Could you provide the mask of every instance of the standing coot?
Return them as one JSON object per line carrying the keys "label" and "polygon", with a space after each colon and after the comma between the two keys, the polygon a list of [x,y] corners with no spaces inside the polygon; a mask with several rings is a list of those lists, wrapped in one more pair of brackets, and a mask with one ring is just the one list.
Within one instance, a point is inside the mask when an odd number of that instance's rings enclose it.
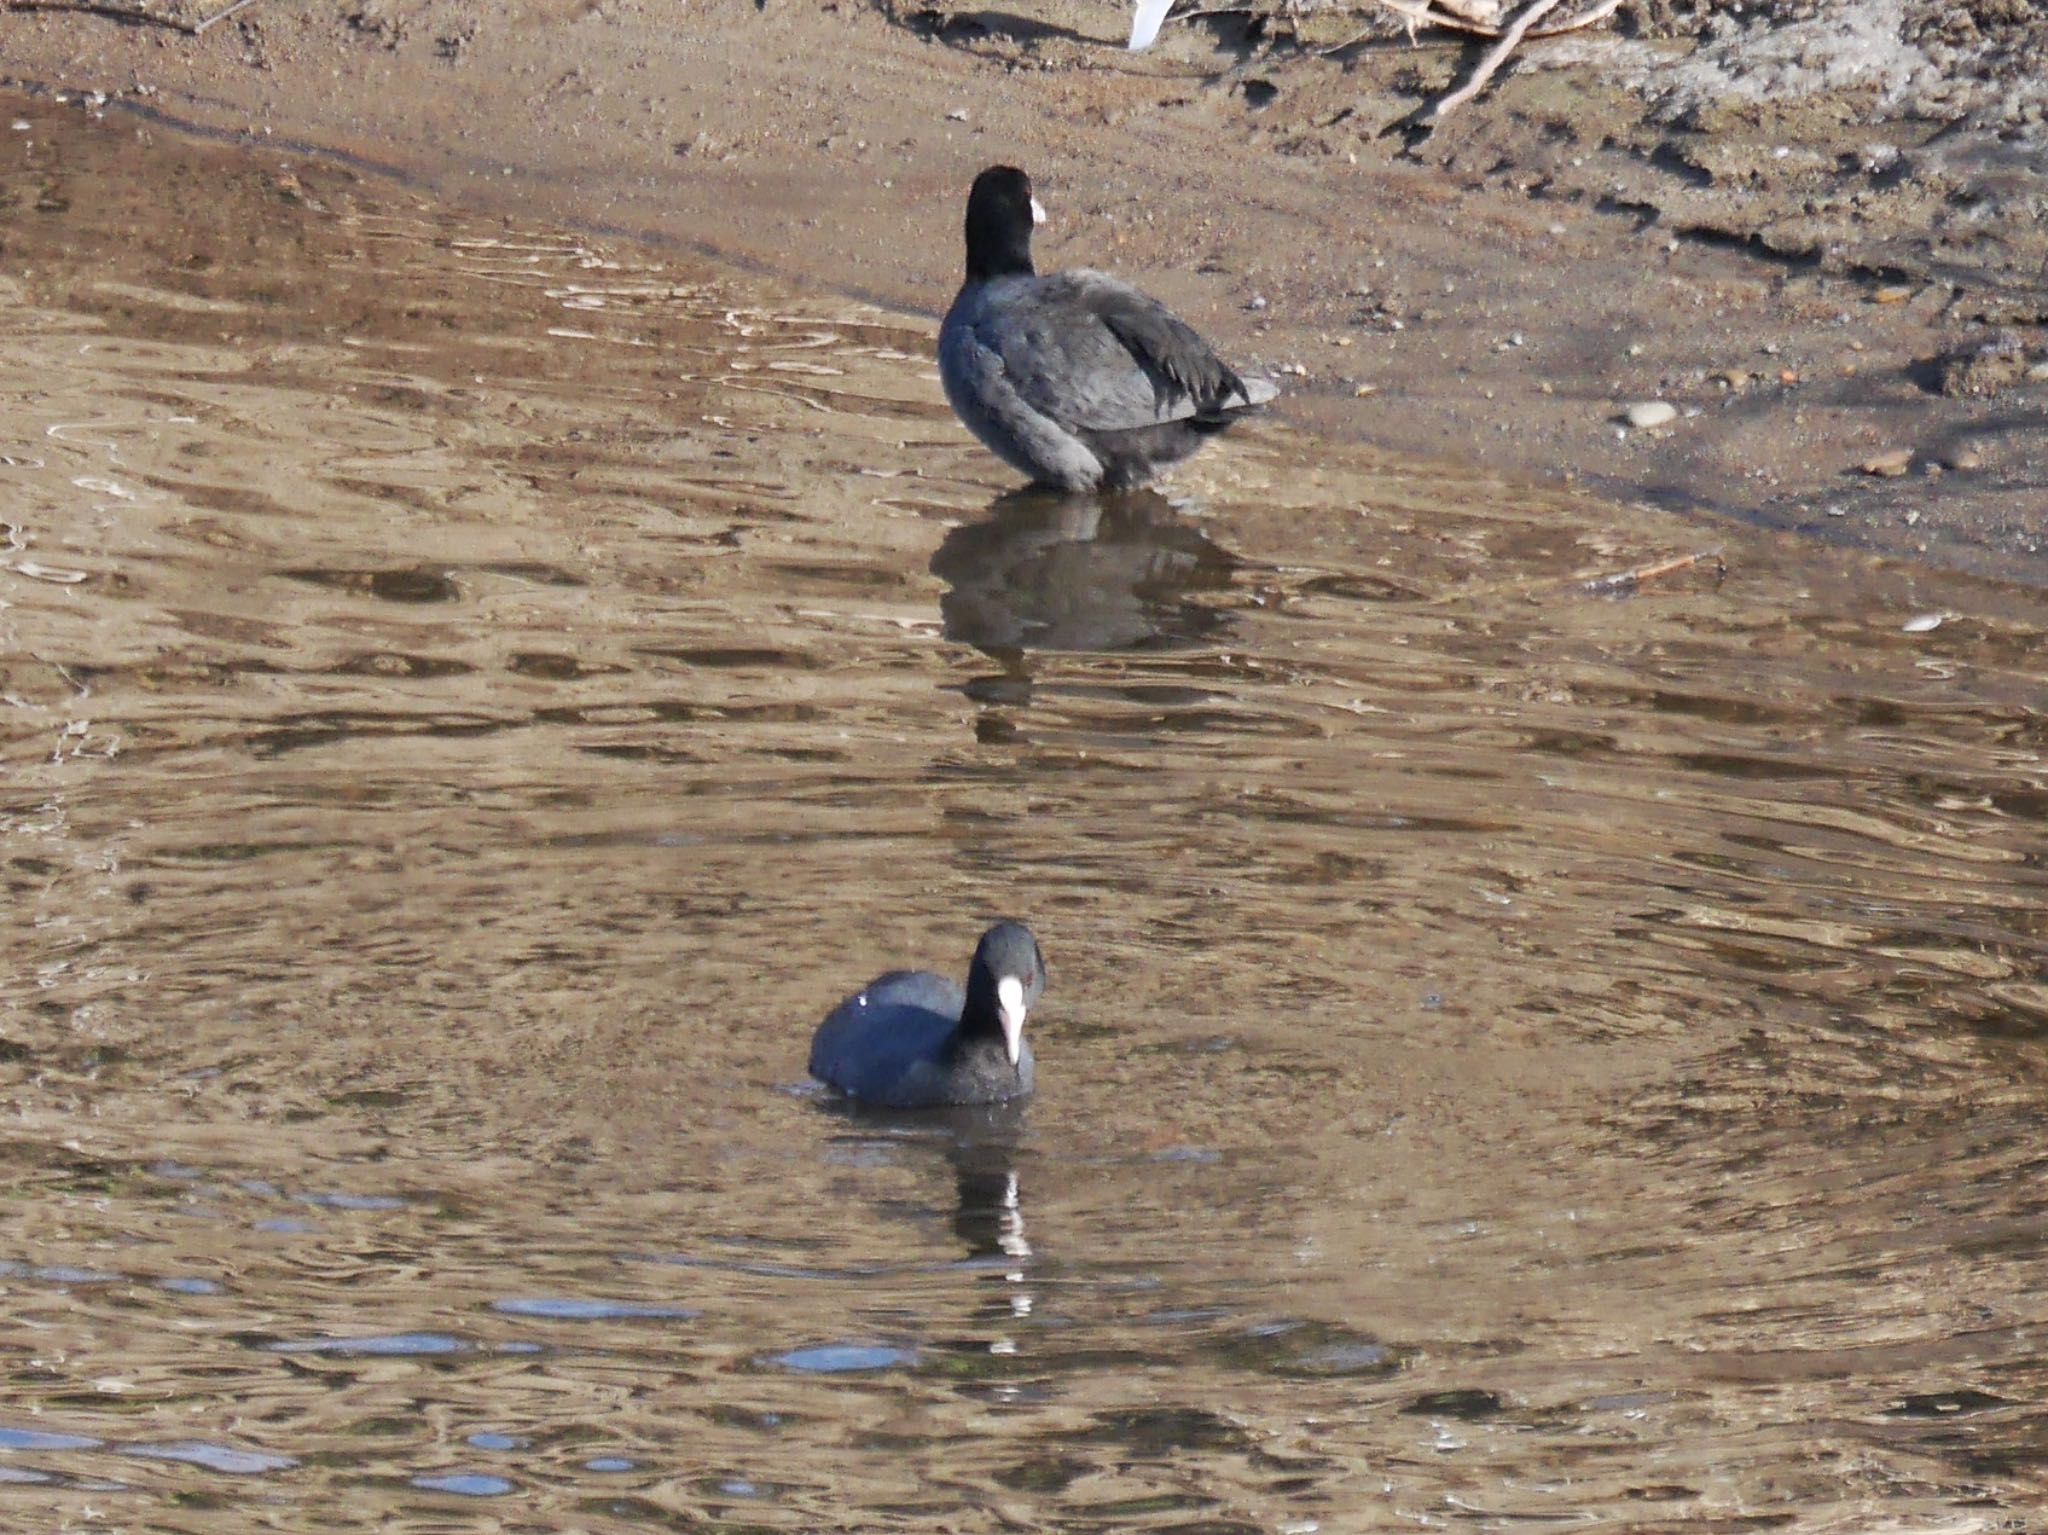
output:
{"label": "standing coot", "polygon": [[1034,1085],[1033,1055],[1022,1034],[1026,1013],[1043,991],[1046,969],[1034,935],[1020,923],[1001,920],[984,933],[975,951],[964,992],[958,983],[928,971],[893,971],[881,976],[834,1008],[814,1033],[809,1064],[810,1074],[856,1099],[884,1107],[911,1108],[994,1102],[1029,1095]]}
{"label": "standing coot", "polygon": [[994,453],[1039,483],[1070,491],[1132,487],[1195,451],[1207,436],[1226,427],[1239,413],[1273,398],[1278,389],[1268,380],[1239,378],[1194,331],[1145,294],[1105,274],[1083,269],[1037,276],[1029,249],[1034,224],[1044,218],[1025,173],[1010,166],[985,169],[972,185],[965,218],[966,278],[942,325],[937,353],[945,393],[961,421]]}

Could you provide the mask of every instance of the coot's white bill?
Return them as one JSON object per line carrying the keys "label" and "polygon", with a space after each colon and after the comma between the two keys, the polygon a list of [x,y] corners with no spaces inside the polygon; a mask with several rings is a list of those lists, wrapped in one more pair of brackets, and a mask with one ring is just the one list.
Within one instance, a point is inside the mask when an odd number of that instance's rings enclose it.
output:
{"label": "coot's white bill", "polygon": [[1149,46],[1155,39],[1172,4],[1172,0],[1136,0],[1128,51],[1139,51]]}
{"label": "coot's white bill", "polygon": [[1033,225],[1041,225],[1047,221],[1047,215],[1045,210],[1034,194],[1030,203]]}
{"label": "coot's white bill", "polygon": [[1024,989],[1021,980],[1013,976],[1003,976],[997,984],[998,1017],[1004,1038],[1007,1056],[1013,1066],[1018,1063],[1026,1012]]}

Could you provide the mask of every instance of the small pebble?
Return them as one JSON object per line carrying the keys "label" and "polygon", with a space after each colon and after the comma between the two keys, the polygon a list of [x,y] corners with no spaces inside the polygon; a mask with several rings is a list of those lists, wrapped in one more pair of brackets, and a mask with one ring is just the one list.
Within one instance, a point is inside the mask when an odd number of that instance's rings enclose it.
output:
{"label": "small pebble", "polygon": [[1959,472],[1976,470],[1982,468],[1984,461],[1980,451],[1974,444],[1962,443],[1949,450],[1944,456],[1943,461],[1948,469]]}
{"label": "small pebble", "polygon": [[1902,631],[1908,633],[1920,633],[1929,632],[1939,627],[1944,621],[1946,615],[1937,613],[1914,616],[1902,624]]}
{"label": "small pebble", "polygon": [[1641,430],[1652,429],[1669,424],[1677,418],[1678,412],[1675,406],[1665,401],[1649,401],[1630,405],[1625,412],[1626,420],[1631,427]]}
{"label": "small pebble", "polygon": [[1915,290],[1910,284],[1893,284],[1878,288],[1871,294],[1871,302],[1884,305],[1903,303],[1912,297]]}
{"label": "small pebble", "polygon": [[2048,359],[2044,359],[2029,366],[2026,372],[2026,378],[2032,382],[2048,381]]}
{"label": "small pebble", "polygon": [[966,122],[970,116],[965,108],[955,108],[947,112],[946,116],[948,121]]}
{"label": "small pebble", "polygon": [[1864,461],[1861,466],[1863,472],[1873,476],[1889,478],[1901,477],[1908,472],[1913,458],[1912,449],[1902,448],[1882,453]]}

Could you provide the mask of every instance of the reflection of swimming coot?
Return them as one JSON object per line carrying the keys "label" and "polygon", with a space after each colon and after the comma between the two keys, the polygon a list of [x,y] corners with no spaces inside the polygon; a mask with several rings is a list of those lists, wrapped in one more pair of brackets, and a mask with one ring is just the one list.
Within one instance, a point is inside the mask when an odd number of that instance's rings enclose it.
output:
{"label": "reflection of swimming coot", "polygon": [[1224,590],[1236,565],[1232,557],[1193,526],[1177,518],[1166,499],[1150,491],[1097,500],[1021,493],[1002,499],[988,520],[952,529],[932,559],[931,570],[951,585],[941,604],[946,636],[991,651],[1020,649],[1111,650],[1200,640],[1224,627],[1227,614],[1183,599],[1190,592]]}
{"label": "reflection of swimming coot", "polygon": [[958,417],[985,446],[1037,483],[1069,491],[1134,486],[1188,455],[1245,411],[1273,398],[1278,388],[1267,379],[1243,379],[1220,360],[1200,336],[1151,297],[1108,275],[1083,269],[1038,276],[1030,252],[1033,224],[1044,217],[1024,172],[996,165],[978,175],[970,192],[965,222],[967,275],[942,325],[938,348],[941,382]]}
{"label": "reflection of swimming coot", "polygon": [[[1018,1164],[1021,1119],[992,1119],[961,1128],[947,1140],[946,1153],[955,1174],[956,1201],[952,1227],[972,1256],[991,1256],[1000,1253],[1021,1259],[1031,1256]],[[985,1108],[974,1112],[987,1116],[999,1116],[1017,1111]]]}
{"label": "reflection of swimming coot", "polygon": [[894,971],[879,977],[835,1007],[814,1033],[809,1068],[812,1075],[858,1100],[885,1107],[911,1108],[1001,1101],[1030,1094],[1034,1084],[1034,1058],[1022,1034],[1026,1013],[1043,991],[1046,970],[1035,938],[1024,925],[1006,920],[987,929],[976,948],[964,991],[958,983],[928,971]]}

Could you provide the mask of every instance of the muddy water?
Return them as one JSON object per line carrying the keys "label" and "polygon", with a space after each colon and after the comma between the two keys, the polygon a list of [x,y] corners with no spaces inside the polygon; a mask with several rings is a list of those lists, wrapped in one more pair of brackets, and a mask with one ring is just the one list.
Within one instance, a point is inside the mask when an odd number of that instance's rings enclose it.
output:
{"label": "muddy water", "polygon": [[[332,170],[200,150],[18,102],[0,150],[0,868],[5,878],[0,1523],[26,1528],[1008,1529],[2025,1528],[2048,1495],[2041,1110],[2048,1101],[2042,596],[1462,476],[1347,457],[1268,421],[1210,452],[1163,495],[1068,507],[1017,498],[944,413],[924,327],[543,230],[464,224]],[[1030,918],[1050,956],[1037,1101],[1015,1115],[860,1120],[803,1083],[809,1024],[874,970],[913,957],[956,968],[993,911]],[[1628,589],[1588,583],[1713,545],[1722,555]]]}

